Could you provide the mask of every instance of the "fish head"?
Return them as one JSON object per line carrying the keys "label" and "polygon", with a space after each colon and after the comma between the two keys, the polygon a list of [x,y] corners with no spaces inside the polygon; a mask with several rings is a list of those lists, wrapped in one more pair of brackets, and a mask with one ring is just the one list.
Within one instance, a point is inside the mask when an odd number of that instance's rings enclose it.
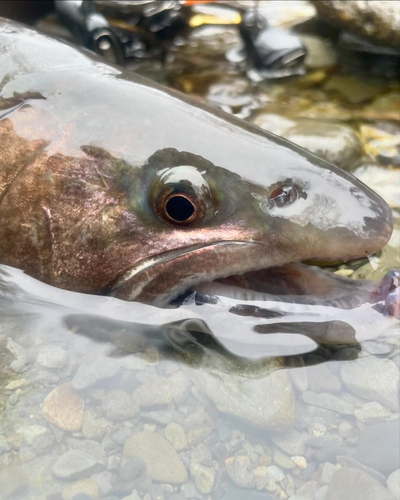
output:
{"label": "fish head", "polygon": [[[262,155],[256,164],[244,164],[241,170],[218,165],[197,154],[170,148],[161,149],[154,153],[141,171],[141,181],[127,188],[128,203],[144,231],[140,240],[148,242],[145,254],[113,284],[112,294],[123,299],[147,302],[162,306],[197,284],[248,272],[299,261],[344,261],[369,255],[381,249],[389,239],[392,231],[392,212],[381,198],[353,176],[289,143],[277,137],[279,147],[280,162],[274,170],[263,164]],[[236,157],[232,151],[227,151],[227,157]]]}

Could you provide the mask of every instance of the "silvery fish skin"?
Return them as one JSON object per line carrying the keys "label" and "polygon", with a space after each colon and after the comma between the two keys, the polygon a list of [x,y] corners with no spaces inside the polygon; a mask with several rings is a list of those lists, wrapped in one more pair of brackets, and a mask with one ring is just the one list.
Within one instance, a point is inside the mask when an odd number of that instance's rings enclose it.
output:
{"label": "silvery fish skin", "polygon": [[[391,210],[380,197],[351,175],[289,142],[254,126],[131,73],[105,64],[98,57],[50,38],[16,23],[1,20],[0,29],[0,263],[21,269],[31,276],[59,288],[88,293],[107,293],[123,299],[162,305],[194,285],[219,278],[308,259],[345,260],[370,254],[382,248],[392,233]],[[174,198],[189,205],[189,217],[181,217],[168,204]]]}

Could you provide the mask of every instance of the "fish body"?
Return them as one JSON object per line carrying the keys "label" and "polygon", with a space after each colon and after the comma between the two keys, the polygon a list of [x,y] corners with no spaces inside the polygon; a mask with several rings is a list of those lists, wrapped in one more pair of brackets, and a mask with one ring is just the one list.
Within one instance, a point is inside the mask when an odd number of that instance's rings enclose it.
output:
{"label": "fish body", "polygon": [[123,299],[163,305],[192,286],[219,278],[304,260],[345,260],[370,254],[384,246],[392,232],[391,210],[380,197],[351,175],[293,144],[243,121],[126,71],[106,64],[96,56],[3,19],[0,23],[0,263],[21,269],[35,278],[59,288],[88,293],[108,293]]}

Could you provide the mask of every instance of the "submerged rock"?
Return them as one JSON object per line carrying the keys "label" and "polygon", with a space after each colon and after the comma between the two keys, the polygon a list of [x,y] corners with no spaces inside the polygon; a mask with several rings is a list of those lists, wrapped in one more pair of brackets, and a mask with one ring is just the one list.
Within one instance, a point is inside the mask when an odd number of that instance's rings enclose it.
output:
{"label": "submerged rock", "polygon": [[158,434],[144,431],[140,433],[132,435],[126,442],[123,449],[124,457],[137,456],[146,464],[148,476],[153,480],[165,483],[176,484],[183,484],[187,479],[187,472],[182,462],[177,453],[168,441]]}
{"label": "submerged rock", "polygon": [[70,431],[76,431],[81,428],[84,411],[84,403],[83,399],[72,391],[70,384],[66,383],[57,387],[52,391],[48,395],[45,399],[42,410],[42,414],[46,420],[63,430]]}
{"label": "submerged rock", "polygon": [[395,500],[392,494],[377,481],[363,471],[357,469],[344,467],[336,472],[333,476],[328,488],[326,495],[326,500],[342,500],[346,499],[357,500]]}
{"label": "submerged rock", "polygon": [[381,359],[374,356],[366,356],[366,357],[344,363],[341,369],[341,378],[345,385],[358,397],[371,401],[377,401],[388,408],[398,412],[399,404],[399,395],[398,391],[399,377],[399,371],[394,362],[387,359]]}
{"label": "submerged rock", "polygon": [[252,425],[272,430],[284,430],[291,426],[296,420],[296,404],[291,383],[287,371],[279,368],[283,368],[283,361],[277,358],[268,362],[264,370],[264,377],[260,372],[257,379],[251,373],[246,376],[226,372],[211,368],[186,368],[187,372],[199,390],[206,394],[221,412],[229,414],[248,422]]}

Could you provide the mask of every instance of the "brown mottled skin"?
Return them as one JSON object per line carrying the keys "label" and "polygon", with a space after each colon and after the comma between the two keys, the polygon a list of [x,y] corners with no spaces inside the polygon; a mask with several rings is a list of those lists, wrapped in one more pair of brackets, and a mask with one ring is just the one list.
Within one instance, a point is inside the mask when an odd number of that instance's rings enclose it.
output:
{"label": "brown mottled skin", "polygon": [[[127,72],[108,66],[98,58],[14,23],[0,20],[0,262],[23,270],[33,277],[60,288],[89,293],[107,292],[124,299],[162,304],[200,282],[307,259],[338,260],[364,256],[384,247],[392,231],[391,211],[382,199],[351,175],[279,137]],[[192,193],[198,217],[189,224],[179,224],[167,219],[158,207],[164,192]],[[287,183],[296,187],[298,197],[289,207],[271,204],[271,193]]]}

